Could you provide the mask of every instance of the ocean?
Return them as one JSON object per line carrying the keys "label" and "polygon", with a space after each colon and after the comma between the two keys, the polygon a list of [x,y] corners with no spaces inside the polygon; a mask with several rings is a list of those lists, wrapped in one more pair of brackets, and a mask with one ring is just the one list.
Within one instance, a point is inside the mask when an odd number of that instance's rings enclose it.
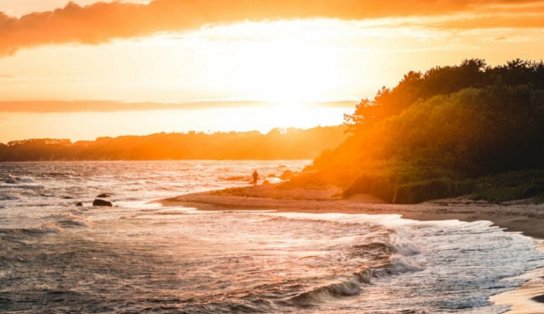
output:
{"label": "ocean", "polygon": [[[408,220],[396,215],[368,215],[289,213],[251,210],[203,211],[185,207],[162,207],[156,200],[187,193],[247,185],[254,168],[264,176],[278,176],[286,170],[299,171],[310,161],[188,161],[104,162],[52,162],[0,163],[0,312],[74,313],[330,313],[504,313],[509,306],[492,304],[490,296],[518,287],[525,281],[517,276],[544,265],[544,255],[536,249],[535,240],[517,233],[507,232],[487,221],[463,222],[454,220],[430,222]],[[111,194],[112,207],[92,207],[92,201],[101,193]]]}

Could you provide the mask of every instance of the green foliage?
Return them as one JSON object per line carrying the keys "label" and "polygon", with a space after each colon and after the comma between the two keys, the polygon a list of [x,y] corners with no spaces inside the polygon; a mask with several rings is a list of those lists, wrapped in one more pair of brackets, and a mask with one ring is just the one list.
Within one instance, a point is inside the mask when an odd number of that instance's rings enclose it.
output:
{"label": "green foliage", "polygon": [[535,90],[544,90],[544,63],[538,62],[525,61],[518,59],[510,61],[505,65],[494,67],[488,67],[485,61],[480,59],[469,59],[463,61],[460,65],[456,66],[435,67],[424,73],[409,71],[393,89],[383,88],[379,91],[373,100],[365,99],[358,104],[353,115],[346,116],[346,122],[353,126],[359,126],[382,120],[399,113],[417,102],[423,101],[435,96],[451,94],[467,88],[480,88],[488,86],[510,86],[529,85]]}
{"label": "green foliage", "polygon": [[396,188],[395,196],[392,201],[394,203],[398,203],[411,204],[433,199],[437,199],[458,196],[470,193],[474,189],[472,181],[454,181],[448,178],[440,178],[438,179],[433,179],[406,184],[400,185]]}
{"label": "green foliage", "polygon": [[[402,203],[407,204],[418,203],[426,200],[453,197],[468,194],[474,191],[475,186],[473,180],[467,179],[462,179],[456,180],[449,177],[440,177],[435,173],[425,179],[425,169],[422,169],[422,173],[413,176],[406,173],[404,177],[393,175],[389,176],[381,175],[363,175],[359,177],[344,189],[343,197],[348,197],[358,194],[371,194],[385,201],[392,203]],[[412,170],[417,171],[417,169]]]}
{"label": "green foliage", "polygon": [[471,196],[474,200],[485,200],[498,203],[515,200],[526,199],[531,199],[538,203],[544,202],[544,170],[524,170],[522,171],[512,171],[493,176],[482,177],[478,180],[474,191]]}
{"label": "green foliage", "polygon": [[346,117],[352,136],[336,149],[320,156],[314,163],[314,168],[346,188],[346,196],[356,193],[371,193],[390,201],[410,203],[474,192],[483,198],[497,201],[529,196],[533,197],[541,190],[539,181],[532,180],[530,185],[525,185],[508,176],[514,186],[501,185],[485,190],[473,184],[479,177],[492,176],[500,173],[525,169],[544,169],[544,64],[519,60],[514,60],[498,67],[486,67],[484,60],[465,60],[460,66],[434,68],[424,73],[410,72],[392,89],[382,88],[373,100],[363,100],[356,108],[354,114]]}
{"label": "green foliage", "polygon": [[353,195],[360,194],[371,194],[384,200],[389,202],[393,202],[395,198],[395,192],[397,184],[394,179],[389,176],[383,175],[362,175],[357,178],[350,184],[345,188],[343,193],[343,197],[349,197]]}

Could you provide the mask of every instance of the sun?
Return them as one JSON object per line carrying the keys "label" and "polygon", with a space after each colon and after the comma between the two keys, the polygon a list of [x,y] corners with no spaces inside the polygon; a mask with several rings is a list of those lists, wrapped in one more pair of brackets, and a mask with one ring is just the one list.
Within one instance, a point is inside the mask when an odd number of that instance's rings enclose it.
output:
{"label": "sun", "polygon": [[[162,90],[161,99],[173,99],[182,91],[194,98],[207,99],[226,98],[230,99],[253,100],[277,103],[311,101],[338,100],[339,94],[345,94],[347,77],[346,72],[345,52],[338,49],[336,39],[326,35],[331,31],[320,21],[278,21],[274,22],[252,22],[212,26],[180,35],[172,34],[161,34],[136,41],[118,41],[118,51],[129,44],[137,67],[130,72],[136,74],[130,79],[140,85]],[[116,66],[125,64],[121,60]]]}
{"label": "sun", "polygon": [[322,101],[328,99],[338,99],[339,90],[345,89],[345,51],[338,48],[337,38],[330,35],[330,25],[323,21],[307,21],[288,20],[271,22],[247,22],[230,25],[218,25],[188,34],[183,38],[191,43],[191,47],[206,52],[208,57],[204,68],[213,70],[212,80],[207,80],[207,84],[213,84],[214,89],[222,90],[224,94],[235,94],[232,98],[250,99],[277,103],[311,101]]}
{"label": "sun", "polygon": [[[254,85],[256,98],[283,106],[291,107],[293,105],[311,101],[322,100],[331,97],[330,92],[334,84],[335,73],[334,68],[334,60],[326,50],[296,42],[284,40],[264,45],[252,56],[264,62],[254,70],[255,83]],[[249,60],[249,64],[256,64],[256,61]]]}

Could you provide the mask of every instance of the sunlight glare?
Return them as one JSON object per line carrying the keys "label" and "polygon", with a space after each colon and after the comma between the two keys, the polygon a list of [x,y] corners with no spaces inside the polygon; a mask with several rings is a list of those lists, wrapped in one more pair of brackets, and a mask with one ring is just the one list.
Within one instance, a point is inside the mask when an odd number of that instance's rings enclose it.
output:
{"label": "sunlight glare", "polygon": [[325,50],[290,41],[278,41],[278,42],[261,46],[252,53],[253,60],[248,61],[257,65],[262,60],[260,65],[256,67],[253,74],[255,78],[254,87],[256,98],[276,103],[285,106],[299,102],[310,101],[330,97],[328,93],[334,77],[334,60]]}

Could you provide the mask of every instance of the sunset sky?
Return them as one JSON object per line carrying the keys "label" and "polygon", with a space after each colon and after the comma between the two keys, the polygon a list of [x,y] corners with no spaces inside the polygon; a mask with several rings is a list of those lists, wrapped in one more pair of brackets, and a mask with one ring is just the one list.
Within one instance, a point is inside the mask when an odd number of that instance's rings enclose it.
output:
{"label": "sunset sky", "polygon": [[483,58],[493,66],[514,58],[542,60],[544,48],[544,1],[518,0],[469,0],[453,1],[396,0],[386,1],[354,0],[323,0],[301,1],[273,0],[173,0],[102,2],[83,0],[70,2],[62,0],[0,0],[0,74],[0,143],[15,139],[52,137],[90,140],[98,136],[196,130],[208,131],[257,129],[265,132],[274,127],[307,127],[342,123],[343,113],[351,112],[358,99],[372,96],[382,86],[393,86],[408,70],[424,70],[437,65],[459,64],[464,58]]}

